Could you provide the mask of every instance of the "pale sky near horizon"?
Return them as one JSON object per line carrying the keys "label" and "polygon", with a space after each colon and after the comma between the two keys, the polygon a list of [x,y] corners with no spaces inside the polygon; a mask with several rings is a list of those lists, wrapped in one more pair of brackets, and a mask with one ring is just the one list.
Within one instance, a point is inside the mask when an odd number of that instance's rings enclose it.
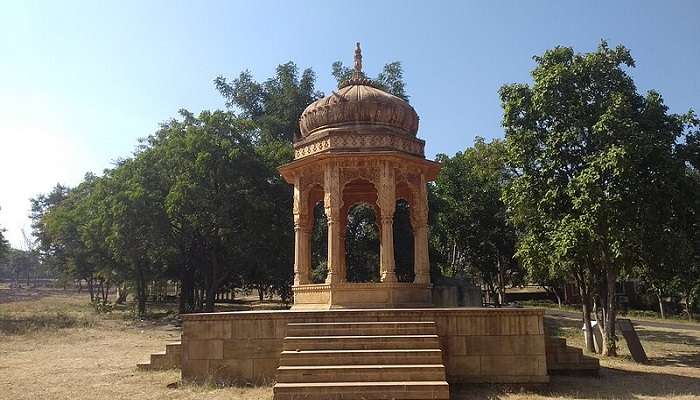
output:
{"label": "pale sky near horizon", "polygon": [[176,116],[180,107],[195,112],[224,106],[211,81],[218,75],[233,77],[246,68],[260,81],[272,76],[277,65],[292,60],[302,69],[310,66],[318,74],[317,88],[327,93],[334,88],[329,65],[338,59],[351,66],[355,41],[362,42],[365,70],[373,77],[387,61],[402,61],[411,102],[421,117],[419,136],[426,140],[428,157],[441,153],[452,154],[472,144],[475,136],[503,137],[498,89],[504,83],[527,82],[534,63],[531,57],[557,45],[573,46],[576,51],[592,51],[601,39],[630,48],[638,66],[631,71],[641,92],[656,88],[674,113],[700,108],[700,2],[696,1],[384,1],[254,1],[245,2],[223,1],[0,1],[0,222],[13,246],[22,247],[22,228],[29,230],[29,198],[49,191],[58,182],[75,186],[88,171],[99,173],[116,159],[130,155],[138,139],[154,132],[160,122]]}

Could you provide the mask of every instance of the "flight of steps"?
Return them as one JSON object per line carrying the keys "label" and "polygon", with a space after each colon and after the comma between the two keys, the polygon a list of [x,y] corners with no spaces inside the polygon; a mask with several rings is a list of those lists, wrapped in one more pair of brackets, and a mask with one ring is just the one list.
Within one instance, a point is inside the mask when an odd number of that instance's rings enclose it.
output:
{"label": "flight of steps", "polygon": [[150,362],[137,364],[137,368],[141,370],[157,370],[176,369],[181,367],[181,343],[179,342],[167,343],[165,352],[156,353],[150,354]]}
{"label": "flight of steps", "polygon": [[589,375],[598,376],[600,366],[598,358],[584,355],[582,349],[567,345],[566,339],[555,337],[547,337],[546,343],[547,370],[550,375]]}
{"label": "flight of steps", "polygon": [[449,388],[445,378],[445,373],[439,341],[434,322],[334,322],[330,323],[288,323],[287,336],[284,340],[274,391],[274,400],[341,400],[358,399],[367,400],[384,399],[388,400],[449,399]]}

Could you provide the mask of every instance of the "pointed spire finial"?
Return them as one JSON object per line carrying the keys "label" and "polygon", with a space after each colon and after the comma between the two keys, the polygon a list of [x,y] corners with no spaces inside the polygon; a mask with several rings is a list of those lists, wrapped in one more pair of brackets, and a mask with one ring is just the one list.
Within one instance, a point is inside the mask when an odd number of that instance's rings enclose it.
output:
{"label": "pointed spire finial", "polygon": [[355,51],[354,64],[353,79],[361,79],[362,77],[362,55],[361,53],[360,42],[357,42]]}

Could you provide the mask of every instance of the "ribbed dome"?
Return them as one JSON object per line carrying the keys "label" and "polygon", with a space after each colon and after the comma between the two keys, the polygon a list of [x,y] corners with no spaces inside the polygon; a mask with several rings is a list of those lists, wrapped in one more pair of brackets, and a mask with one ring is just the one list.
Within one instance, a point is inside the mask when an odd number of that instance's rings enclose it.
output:
{"label": "ribbed dome", "polygon": [[418,128],[418,114],[407,102],[376,87],[370,80],[363,78],[362,69],[362,57],[359,43],[357,43],[355,54],[355,67],[351,79],[343,83],[338,91],[333,91],[332,95],[320,99],[309,105],[302,114],[299,122],[301,135],[305,138],[319,131],[329,128],[358,125],[373,125],[373,127],[386,127],[390,131],[415,136]]}
{"label": "ribbed dome", "polygon": [[384,126],[392,130],[397,130],[408,135],[415,136],[418,129],[418,116],[415,110],[405,101],[378,88],[365,79],[354,79],[347,82],[336,92],[331,95],[318,100],[308,106],[303,112],[299,123],[302,136],[306,137],[322,129],[346,125],[365,124]]}

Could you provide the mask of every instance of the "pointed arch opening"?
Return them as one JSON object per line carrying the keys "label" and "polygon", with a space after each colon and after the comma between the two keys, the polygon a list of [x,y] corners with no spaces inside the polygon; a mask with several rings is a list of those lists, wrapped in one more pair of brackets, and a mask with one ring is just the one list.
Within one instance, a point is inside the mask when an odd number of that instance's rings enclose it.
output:
{"label": "pointed arch opening", "polygon": [[354,204],[349,210],[347,216],[347,223],[345,233],[345,244],[346,252],[345,256],[346,270],[346,277],[348,282],[378,282],[380,277],[379,259],[380,249],[380,237],[377,222],[377,218],[374,207],[365,202]]}
{"label": "pointed arch opening", "polygon": [[396,205],[393,222],[394,255],[396,276],[399,282],[413,282],[415,278],[414,239],[414,235],[411,220],[411,207],[407,200],[401,198],[396,201]]}

